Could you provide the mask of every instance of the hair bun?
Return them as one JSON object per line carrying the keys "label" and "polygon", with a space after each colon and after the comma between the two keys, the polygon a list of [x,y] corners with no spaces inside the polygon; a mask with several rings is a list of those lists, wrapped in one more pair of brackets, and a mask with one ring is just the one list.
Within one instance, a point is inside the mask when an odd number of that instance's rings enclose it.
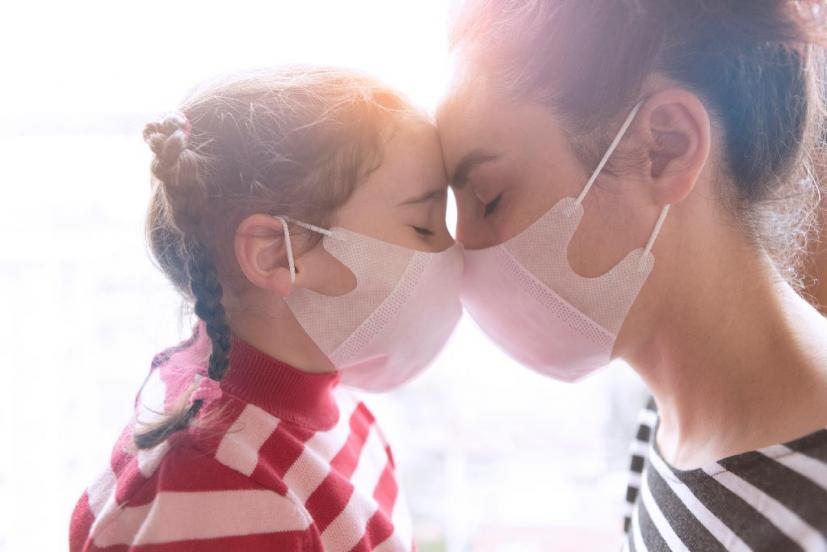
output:
{"label": "hair bun", "polygon": [[171,170],[175,168],[182,152],[187,148],[191,129],[191,125],[185,114],[178,112],[166,115],[162,120],[147,124],[143,132],[143,137],[156,157],[152,165],[153,173],[162,180],[169,175]]}

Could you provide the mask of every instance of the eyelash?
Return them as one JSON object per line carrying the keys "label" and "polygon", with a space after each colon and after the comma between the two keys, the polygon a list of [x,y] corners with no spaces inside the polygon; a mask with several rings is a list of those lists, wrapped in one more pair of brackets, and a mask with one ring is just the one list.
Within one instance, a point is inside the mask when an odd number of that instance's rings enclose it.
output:
{"label": "eyelash", "polygon": [[484,218],[488,218],[492,214],[495,212],[502,198],[503,194],[501,193],[493,200],[488,203],[484,205],[484,212],[483,214]]}
{"label": "eyelash", "polygon": [[419,227],[415,226],[411,227],[420,235],[424,237],[429,237],[434,235],[434,232],[426,228]]}

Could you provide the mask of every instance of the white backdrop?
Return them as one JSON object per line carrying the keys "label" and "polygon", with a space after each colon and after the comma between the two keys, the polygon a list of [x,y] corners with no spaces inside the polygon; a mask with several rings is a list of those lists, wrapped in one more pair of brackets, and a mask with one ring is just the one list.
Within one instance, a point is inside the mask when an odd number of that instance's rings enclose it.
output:
{"label": "white backdrop", "polygon": [[[0,348],[5,353],[0,388],[0,551],[65,550],[69,515],[79,495],[107,459],[114,439],[130,415],[133,397],[155,352],[183,338],[190,323],[181,319],[179,299],[147,260],[141,223],[148,194],[148,152],[139,135],[142,123],[171,108],[198,81],[225,71],[297,62],[345,65],[368,70],[401,89],[427,109],[436,106],[449,71],[445,40],[447,2],[437,0],[311,1],[236,2],[214,6],[204,2],[45,2],[5,2],[0,18],[3,78],[0,87],[0,165],[3,171],[0,210]],[[616,542],[619,532],[627,450],[637,409],[644,401],[641,386],[628,367],[616,365],[578,386],[558,384],[521,369],[490,345],[466,318],[434,369],[408,387],[388,396],[368,398],[393,443],[423,551],[600,550]]]}

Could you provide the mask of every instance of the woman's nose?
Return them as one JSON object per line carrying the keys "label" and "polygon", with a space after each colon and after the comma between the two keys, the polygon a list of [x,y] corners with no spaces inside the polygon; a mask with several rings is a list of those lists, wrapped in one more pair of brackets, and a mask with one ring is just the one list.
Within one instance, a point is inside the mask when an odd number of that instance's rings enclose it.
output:
{"label": "woman's nose", "polygon": [[464,245],[466,244],[465,237],[465,226],[462,221],[460,216],[458,216],[454,234],[456,241]]}
{"label": "woman's nose", "polygon": [[460,210],[457,217],[456,236],[456,241],[462,244],[465,249],[473,250],[474,249],[481,249],[496,245],[491,235],[491,230],[471,217],[464,216]]}
{"label": "woman's nose", "polygon": [[461,197],[457,193],[456,202],[456,225],[454,234],[457,242],[464,244],[462,245],[468,247],[468,240],[473,241],[473,232],[469,232],[469,225],[471,222],[469,219],[470,214],[467,202],[467,198]]}

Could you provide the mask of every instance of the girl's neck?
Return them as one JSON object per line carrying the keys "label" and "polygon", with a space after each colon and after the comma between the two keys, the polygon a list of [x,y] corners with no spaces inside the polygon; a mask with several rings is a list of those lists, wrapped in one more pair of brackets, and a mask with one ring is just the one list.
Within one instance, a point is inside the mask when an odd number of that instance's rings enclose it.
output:
{"label": "girl's neck", "polygon": [[696,468],[735,454],[791,440],[827,425],[827,322],[785,283],[764,259],[735,258],[726,263],[718,263],[716,274],[695,274],[696,282],[683,282],[684,288],[696,291],[684,296],[673,294],[663,306],[648,338],[629,359],[655,396],[661,420],[657,437],[659,446],[668,461],[682,469]]}
{"label": "girl's neck", "polygon": [[244,306],[228,308],[233,334],[263,353],[299,370],[310,373],[328,373],[337,370],[329,358],[323,353],[302,328],[283,301],[279,300],[262,299],[258,301],[245,301]]}

